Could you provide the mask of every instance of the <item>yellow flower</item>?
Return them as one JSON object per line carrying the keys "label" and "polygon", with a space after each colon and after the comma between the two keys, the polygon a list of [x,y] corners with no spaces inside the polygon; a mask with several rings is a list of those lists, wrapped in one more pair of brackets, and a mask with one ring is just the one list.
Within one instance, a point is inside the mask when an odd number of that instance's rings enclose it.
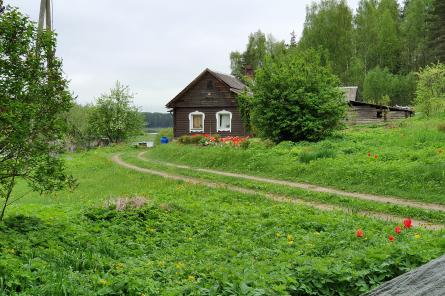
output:
{"label": "yellow flower", "polygon": [[281,237],[281,233],[279,232],[278,231],[275,235],[276,238],[280,238]]}
{"label": "yellow flower", "polygon": [[162,260],[160,261],[158,261],[158,266],[160,267],[164,267],[165,266],[165,262]]}
{"label": "yellow flower", "polygon": [[104,279],[100,279],[99,282],[99,284],[103,286],[108,285],[108,281]]}
{"label": "yellow flower", "polygon": [[292,240],[288,240],[288,245],[290,245],[294,244],[294,241]]}
{"label": "yellow flower", "polygon": [[183,269],[185,267],[184,263],[180,262],[178,262],[175,264],[175,268],[178,269]]}
{"label": "yellow flower", "polygon": [[122,263],[119,263],[115,264],[115,269],[118,271],[122,271],[125,267],[126,266]]}
{"label": "yellow flower", "polygon": [[293,241],[294,239],[292,235],[288,234],[287,236],[287,240],[289,241]]}
{"label": "yellow flower", "polygon": [[421,237],[421,235],[416,233],[414,236],[416,239],[420,239]]}
{"label": "yellow flower", "polygon": [[196,280],[195,276],[191,275],[189,275],[188,278],[189,281],[193,282],[197,281]]}
{"label": "yellow flower", "polygon": [[192,237],[188,237],[188,240],[191,241],[194,239]]}

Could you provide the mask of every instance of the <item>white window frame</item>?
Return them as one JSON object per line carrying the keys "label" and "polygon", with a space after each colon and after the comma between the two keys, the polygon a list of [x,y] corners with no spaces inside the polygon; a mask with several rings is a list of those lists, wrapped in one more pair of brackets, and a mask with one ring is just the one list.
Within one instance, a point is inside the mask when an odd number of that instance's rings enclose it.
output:
{"label": "white window frame", "polygon": [[[229,111],[223,110],[216,113],[217,133],[218,132],[231,132],[232,128],[232,113]],[[220,128],[220,115],[229,115],[230,117],[230,127],[228,128]]]}
{"label": "white window frame", "polygon": [[[190,133],[202,132],[202,133],[204,132],[205,124],[205,115],[204,113],[199,111],[197,111],[189,113],[189,127]],[[196,116],[194,115],[198,115],[202,116],[202,128],[200,129],[194,129],[193,126],[193,116]]]}

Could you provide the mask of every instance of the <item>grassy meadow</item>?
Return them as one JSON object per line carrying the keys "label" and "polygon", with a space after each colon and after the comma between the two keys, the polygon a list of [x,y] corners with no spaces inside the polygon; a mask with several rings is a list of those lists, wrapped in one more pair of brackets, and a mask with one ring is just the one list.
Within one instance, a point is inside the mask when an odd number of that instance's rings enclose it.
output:
{"label": "grassy meadow", "polygon": [[[211,188],[144,174],[123,168],[110,161],[112,155],[119,153],[127,162],[172,173],[185,175],[318,201],[333,200],[326,194],[317,194],[283,187],[189,172],[143,161],[136,157],[140,150],[124,145],[65,155],[68,168],[78,180],[79,186],[74,192],[66,191],[49,196],[26,195],[8,209],[6,220],[0,226],[0,295],[360,295],[383,282],[442,255],[445,251],[445,232],[420,229],[404,229],[399,236],[394,233],[395,224],[344,212],[323,212],[306,206],[275,202],[258,195],[237,193],[221,188]],[[445,134],[437,130],[435,121],[412,120],[382,127],[354,128],[321,143],[283,143],[275,147],[253,141],[248,148],[218,147],[203,147],[177,144],[161,145],[147,152],[148,158],[294,180],[301,180],[359,191],[385,193],[426,201],[442,202],[444,178],[440,178],[445,159],[440,150],[445,142]],[[375,203],[339,198],[336,203],[353,208],[415,216],[432,221],[443,222],[443,214],[422,210],[406,209]],[[105,201],[143,196],[147,201],[144,207],[119,211]],[[19,198],[29,190],[21,183],[14,195]],[[356,229],[363,229],[364,237],[356,237]],[[395,235],[395,241],[389,241],[389,235]]]}
{"label": "grassy meadow", "polygon": [[253,139],[247,149],[234,149],[217,146],[204,148],[192,145],[172,145],[162,146],[149,152],[148,158],[206,168],[212,168],[274,178],[307,182],[352,191],[390,195],[411,199],[445,204],[445,131],[440,128],[444,120],[438,119],[424,119],[414,118],[409,120],[405,120],[378,126],[354,127],[345,130],[326,140],[315,143],[303,142],[297,143],[283,142],[276,146]]}

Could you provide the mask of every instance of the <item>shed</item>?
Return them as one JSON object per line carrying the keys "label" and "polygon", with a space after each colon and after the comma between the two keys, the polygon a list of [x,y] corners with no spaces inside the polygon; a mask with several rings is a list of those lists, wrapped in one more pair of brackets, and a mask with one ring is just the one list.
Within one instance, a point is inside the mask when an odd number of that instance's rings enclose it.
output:
{"label": "shed", "polygon": [[364,124],[384,122],[392,120],[402,119],[411,117],[414,115],[414,111],[408,107],[392,106],[388,106],[364,102],[359,101],[359,96],[358,87],[354,86],[348,87],[341,87],[345,94],[345,99],[350,107],[347,113],[347,119],[346,117],[347,124],[353,125],[358,124]]}

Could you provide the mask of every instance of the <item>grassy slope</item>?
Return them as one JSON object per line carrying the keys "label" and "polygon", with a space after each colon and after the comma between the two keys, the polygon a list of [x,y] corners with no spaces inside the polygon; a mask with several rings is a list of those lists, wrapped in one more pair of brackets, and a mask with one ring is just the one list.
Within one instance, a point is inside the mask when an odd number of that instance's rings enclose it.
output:
{"label": "grassy slope", "polygon": [[[149,156],[156,159],[202,167],[207,167],[284,179],[303,181],[354,191],[391,195],[430,202],[445,203],[445,133],[436,130],[439,120],[425,120],[414,119],[378,127],[358,127],[345,131],[330,139],[317,143],[282,143],[273,147],[266,147],[256,144],[247,149],[230,149],[226,147],[205,147],[168,145],[159,147],[151,151]],[[319,159],[305,162],[318,155]]]}
{"label": "grassy slope", "polygon": [[[323,294],[344,291],[351,295],[358,294],[383,281],[442,254],[445,249],[445,240],[442,232],[415,231],[422,236],[416,240],[413,231],[407,231],[393,243],[388,242],[387,236],[395,225],[338,213],[321,213],[305,207],[275,203],[262,198],[170,181],[120,168],[109,161],[110,154],[117,150],[107,149],[67,156],[68,164],[81,185],[75,192],[64,192],[52,197],[39,197],[32,194],[21,200],[8,211],[7,227],[0,224],[0,295],[20,292],[24,295],[115,295],[121,293],[127,295],[177,295],[182,293],[196,295],[249,295],[256,291],[257,295],[314,293]],[[149,206],[139,211],[122,213],[100,208],[104,200],[120,196],[147,196],[150,200]],[[364,228],[365,239],[355,239],[356,228]],[[16,196],[27,190],[22,186],[16,191]],[[16,217],[19,213],[36,218]]]}

